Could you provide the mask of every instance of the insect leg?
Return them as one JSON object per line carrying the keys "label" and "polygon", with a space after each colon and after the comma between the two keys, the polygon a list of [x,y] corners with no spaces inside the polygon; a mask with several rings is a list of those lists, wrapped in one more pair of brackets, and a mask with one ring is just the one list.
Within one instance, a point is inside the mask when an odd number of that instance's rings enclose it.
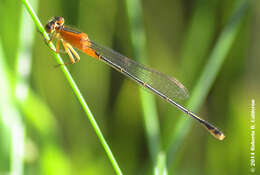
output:
{"label": "insect leg", "polygon": [[66,43],[67,46],[76,58],[76,62],[79,62],[80,61],[80,57],[73,47],[68,43]]}

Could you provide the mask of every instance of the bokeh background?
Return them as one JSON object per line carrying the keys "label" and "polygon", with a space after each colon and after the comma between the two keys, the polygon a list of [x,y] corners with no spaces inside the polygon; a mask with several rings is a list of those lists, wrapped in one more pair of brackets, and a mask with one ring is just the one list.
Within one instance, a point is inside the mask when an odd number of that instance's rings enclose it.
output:
{"label": "bokeh background", "polygon": [[[130,80],[101,62],[81,53],[81,62],[67,67],[79,87],[111,149],[123,173],[141,175],[159,174],[200,175],[205,174],[220,175],[252,174],[250,162],[251,133],[251,102],[255,99],[255,114],[259,116],[260,88],[259,74],[260,58],[260,1],[241,0],[184,0],[73,0],[30,0],[32,6],[44,26],[52,16],[63,16],[69,26],[75,27],[88,34],[90,38],[100,44],[118,51],[123,54],[180,80],[190,92],[190,99],[180,102],[202,117],[210,121],[220,128],[226,134],[226,140],[219,141],[206,132],[204,128],[158,97],[147,95],[146,91]],[[21,0],[0,0],[0,168],[0,174],[51,175],[65,175],[74,174],[81,175],[116,174],[87,117],[60,68],[53,68],[57,63],[51,50],[46,45]],[[259,140],[255,140],[255,154],[259,156]],[[70,59],[65,55],[61,55],[66,62]],[[255,131],[259,131],[257,125]]]}

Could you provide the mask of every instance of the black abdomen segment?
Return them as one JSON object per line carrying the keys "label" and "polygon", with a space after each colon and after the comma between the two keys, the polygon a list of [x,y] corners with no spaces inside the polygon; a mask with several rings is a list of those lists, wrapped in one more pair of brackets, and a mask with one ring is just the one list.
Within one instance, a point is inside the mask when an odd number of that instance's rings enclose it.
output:
{"label": "black abdomen segment", "polygon": [[174,101],[162,93],[155,89],[151,86],[145,82],[132,75],[120,66],[110,61],[110,60],[103,56],[97,53],[96,53],[100,59],[101,60],[110,66],[114,68],[118,71],[129,77],[141,85],[145,87],[155,94],[159,96],[166,101],[175,106],[179,109],[184,112],[189,116],[193,118],[199,122],[201,124],[215,137],[220,140],[223,140],[225,137],[223,133],[218,129],[214,126],[212,125],[208,122],[200,118],[196,115],[190,111]]}

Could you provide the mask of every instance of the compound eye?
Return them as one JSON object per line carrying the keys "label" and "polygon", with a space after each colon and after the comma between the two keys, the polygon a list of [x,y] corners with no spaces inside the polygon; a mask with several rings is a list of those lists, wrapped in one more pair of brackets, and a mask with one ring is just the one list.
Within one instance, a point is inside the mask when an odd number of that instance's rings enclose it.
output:
{"label": "compound eye", "polygon": [[45,30],[48,32],[46,33],[52,33],[54,29],[53,25],[49,23],[45,26]]}

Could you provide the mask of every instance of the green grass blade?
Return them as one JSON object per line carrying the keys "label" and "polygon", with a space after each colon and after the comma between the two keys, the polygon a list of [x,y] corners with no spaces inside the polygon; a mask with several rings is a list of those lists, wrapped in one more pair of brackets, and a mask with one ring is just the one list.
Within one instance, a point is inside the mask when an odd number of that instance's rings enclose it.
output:
{"label": "green grass blade", "polygon": [[[155,99],[154,95],[148,92],[143,90],[143,88],[140,88],[140,92],[142,105],[144,122],[146,134],[147,136],[148,144],[150,155],[154,164],[154,174],[158,175],[167,174],[167,170],[166,161],[161,161],[166,159],[166,154],[160,154],[161,150],[160,130]],[[146,37],[145,33],[142,18],[143,20],[142,13],[143,15],[141,2],[138,0],[127,0],[127,9],[130,26],[132,46],[134,51],[134,57],[138,59],[141,63],[147,64],[146,45]]]}
{"label": "green grass blade", "polygon": [[157,175],[168,175],[168,173],[166,165],[166,156],[165,152],[161,152],[158,154],[156,166],[154,174]]}
{"label": "green grass blade", "polygon": [[[156,164],[156,160],[160,151],[161,148],[160,143],[160,132],[158,119],[155,100],[154,96],[148,92],[143,90],[143,88],[140,88],[140,92],[143,112],[144,121],[145,129],[147,137],[149,149],[150,154],[154,164]],[[131,37],[132,45],[134,52],[134,57],[138,59],[138,61],[139,61],[146,64],[148,61],[147,62],[146,49],[146,38],[142,20],[142,9],[141,2],[138,0],[128,0],[126,1],[127,7],[127,11],[130,24]]]}
{"label": "green grass blade", "polygon": [[[66,66],[60,66],[60,67],[71,87],[77,98],[82,106],[83,109],[88,117],[89,120],[102,145],[107,154],[108,157],[114,169],[118,175],[122,175],[121,169],[120,168],[115,158],[106,141],[97,123],[94,118],[94,117],[89,108],[80,91],[72,77],[69,72]],[[43,35],[46,39],[50,39],[49,38],[43,27],[41,23],[31,6],[27,0],[22,0],[22,1],[27,9],[28,12],[31,16],[34,22],[38,29]],[[59,64],[63,64],[63,62],[61,58],[58,54],[54,53],[53,53],[58,63]],[[50,43],[50,47],[54,48],[54,44]]]}

